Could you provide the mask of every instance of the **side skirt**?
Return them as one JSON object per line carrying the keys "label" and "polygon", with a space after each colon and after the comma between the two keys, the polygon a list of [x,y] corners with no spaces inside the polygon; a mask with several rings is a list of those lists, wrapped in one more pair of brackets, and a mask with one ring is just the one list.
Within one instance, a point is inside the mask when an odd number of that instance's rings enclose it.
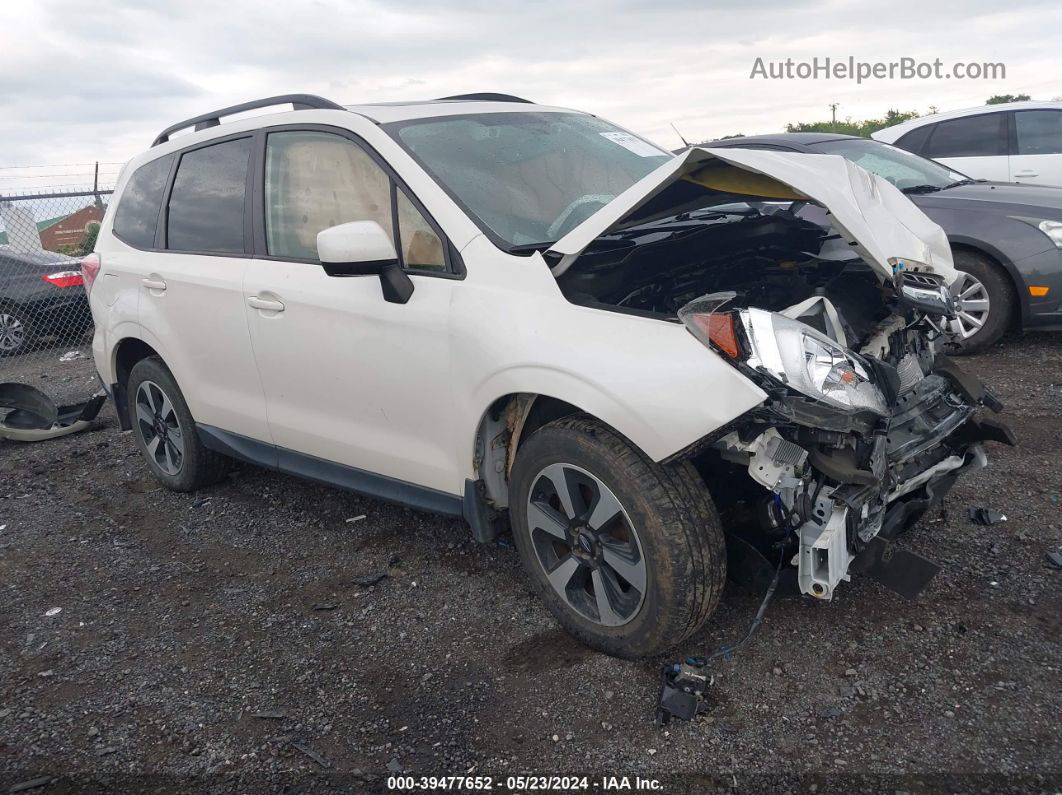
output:
{"label": "side skirt", "polygon": [[253,464],[424,511],[451,516],[464,516],[465,501],[462,497],[318,458],[239,435],[208,425],[197,424],[196,429],[201,442],[209,449]]}

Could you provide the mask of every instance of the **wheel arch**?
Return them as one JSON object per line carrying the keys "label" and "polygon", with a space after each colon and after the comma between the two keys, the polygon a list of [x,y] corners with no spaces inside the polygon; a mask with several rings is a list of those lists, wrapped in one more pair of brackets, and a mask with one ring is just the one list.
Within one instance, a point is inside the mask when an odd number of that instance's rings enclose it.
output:
{"label": "wheel arch", "polygon": [[112,386],[114,392],[113,396],[121,429],[127,431],[132,429],[128,415],[128,398],[127,387],[130,374],[133,368],[139,361],[152,356],[159,356],[158,352],[151,346],[139,338],[131,337],[125,337],[115,346],[113,356],[113,371],[115,375],[115,382]]}
{"label": "wheel arch", "polygon": [[1016,317],[1010,319],[1009,326],[1014,330],[1020,330],[1027,320],[1029,314],[1028,291],[1021,288],[1024,282],[1013,262],[995,247],[983,241],[963,236],[948,236],[953,251],[961,251],[977,255],[985,258],[1000,269],[1006,276],[1012,288],[1017,299],[1019,310]]}
{"label": "wheel arch", "polygon": [[594,412],[562,399],[546,394],[530,392],[516,392],[503,395],[494,400],[482,414],[476,430],[473,458],[474,477],[483,482],[486,498],[494,509],[505,509],[508,505],[509,477],[519,449],[534,432],[548,423],[568,416],[581,415],[593,419],[610,429],[648,457],[652,457],[619,428]]}

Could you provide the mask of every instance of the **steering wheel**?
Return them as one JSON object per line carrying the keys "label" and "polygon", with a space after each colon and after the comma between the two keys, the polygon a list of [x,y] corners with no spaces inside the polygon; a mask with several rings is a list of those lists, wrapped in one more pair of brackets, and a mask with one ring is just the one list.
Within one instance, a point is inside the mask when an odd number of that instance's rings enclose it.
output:
{"label": "steering wheel", "polygon": [[612,194],[585,194],[572,201],[550,225],[547,230],[547,239],[554,240],[559,239],[561,230],[564,229],[571,215],[578,209],[589,204],[599,204],[603,206],[616,197]]}

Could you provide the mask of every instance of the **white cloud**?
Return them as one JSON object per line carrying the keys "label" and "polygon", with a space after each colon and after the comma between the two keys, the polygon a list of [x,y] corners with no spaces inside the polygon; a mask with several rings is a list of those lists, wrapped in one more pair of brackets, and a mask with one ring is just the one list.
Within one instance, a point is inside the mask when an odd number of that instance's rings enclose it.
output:
{"label": "white cloud", "polygon": [[[1062,7],[1050,2],[1011,3],[1005,10],[986,0],[951,5],[899,0],[878,6],[831,0],[799,5],[779,0],[749,4],[617,2],[450,2],[359,0],[306,0],[272,4],[239,0],[222,3],[190,1],[42,0],[8,6],[0,33],[0,138],[5,146],[1,165],[124,160],[145,146],[160,129],[181,118],[251,98],[287,92],[319,93],[344,103],[423,98],[480,90],[499,91],[594,112],[672,147],[678,144],[671,121],[690,139],[780,131],[786,122],[826,118],[830,101],[840,103],[839,118],[877,116],[890,107],[924,111],[932,104],[944,109],[979,104],[992,93],[1024,91],[1045,99],[1062,93],[1056,82],[1062,49]],[[1005,62],[1006,81],[879,81],[864,83],[818,80],[766,81],[748,79],[755,57],[776,60],[850,56],[874,62],[908,56],[922,60]]]}

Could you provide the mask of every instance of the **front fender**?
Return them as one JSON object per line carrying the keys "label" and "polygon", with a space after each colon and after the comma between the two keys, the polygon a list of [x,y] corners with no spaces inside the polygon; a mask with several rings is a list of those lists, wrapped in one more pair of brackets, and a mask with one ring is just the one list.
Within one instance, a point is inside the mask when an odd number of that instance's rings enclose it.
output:
{"label": "front fender", "polygon": [[[548,344],[540,326],[534,335],[521,335],[516,329],[507,342],[526,342],[514,351],[516,355],[490,369],[472,390],[472,414],[476,426],[486,410],[498,399],[518,392],[546,396],[566,402],[612,426],[656,462],[667,458],[762,403],[767,394],[713,352],[702,345],[682,325],[572,306],[582,317],[580,340],[561,344]],[[470,433],[462,459],[471,462],[474,435]]]}

